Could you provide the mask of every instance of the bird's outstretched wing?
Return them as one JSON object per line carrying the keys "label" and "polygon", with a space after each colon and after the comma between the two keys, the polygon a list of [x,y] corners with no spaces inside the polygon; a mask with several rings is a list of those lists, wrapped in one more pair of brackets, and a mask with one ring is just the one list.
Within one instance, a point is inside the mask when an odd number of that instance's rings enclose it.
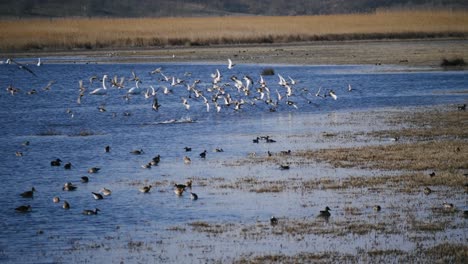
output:
{"label": "bird's outstretched wing", "polygon": [[16,60],[11,59],[7,60],[11,63],[15,63],[20,69],[23,69],[29,72],[36,77],[38,76],[30,69],[25,65],[15,61]]}

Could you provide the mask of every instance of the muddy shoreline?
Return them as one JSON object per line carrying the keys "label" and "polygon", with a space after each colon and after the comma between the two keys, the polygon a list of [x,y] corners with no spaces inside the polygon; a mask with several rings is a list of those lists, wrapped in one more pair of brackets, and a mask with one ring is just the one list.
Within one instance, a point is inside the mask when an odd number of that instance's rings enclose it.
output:
{"label": "muddy shoreline", "polygon": [[190,47],[123,48],[119,49],[87,50],[47,51],[8,53],[0,53],[0,57],[15,57],[30,58],[43,57],[45,63],[63,62],[77,62],[76,58],[81,58],[78,62],[92,63],[166,63],[170,62],[183,63],[201,63],[205,62],[224,63],[228,58],[232,58],[236,63],[277,64],[312,65],[369,64],[382,65],[386,64],[410,66],[424,66],[438,68],[443,58],[468,58],[468,39],[418,39],[416,40],[385,40],[353,41],[319,41],[302,43],[243,45],[225,45]]}

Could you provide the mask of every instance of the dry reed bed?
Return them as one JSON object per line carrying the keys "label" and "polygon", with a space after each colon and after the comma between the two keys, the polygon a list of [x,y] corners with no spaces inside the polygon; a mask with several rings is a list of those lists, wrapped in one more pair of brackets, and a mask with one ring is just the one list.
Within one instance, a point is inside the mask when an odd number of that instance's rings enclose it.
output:
{"label": "dry reed bed", "polygon": [[359,257],[331,252],[327,252],[320,254],[316,254],[307,252],[303,252],[293,255],[288,255],[280,253],[273,255],[249,256],[242,256],[234,263],[239,264],[250,263],[248,264],[267,263],[362,263],[390,263],[394,262],[409,263],[415,262],[422,263],[426,262],[431,263],[465,263],[468,256],[468,248],[466,245],[445,243],[429,248],[418,248],[415,253],[409,254],[400,250],[377,250],[362,252]]}
{"label": "dry reed bed", "polygon": [[142,18],[138,19],[94,18],[29,19],[5,20],[0,20],[0,51],[16,51],[42,49],[50,50],[137,47],[146,47],[172,45],[201,45],[224,44],[259,43],[279,43],[301,41],[325,40],[368,39],[399,38],[449,37],[464,37],[468,32],[468,12],[464,11],[392,11],[367,14],[309,16],[279,17],[259,16],[237,17],[172,18]]}

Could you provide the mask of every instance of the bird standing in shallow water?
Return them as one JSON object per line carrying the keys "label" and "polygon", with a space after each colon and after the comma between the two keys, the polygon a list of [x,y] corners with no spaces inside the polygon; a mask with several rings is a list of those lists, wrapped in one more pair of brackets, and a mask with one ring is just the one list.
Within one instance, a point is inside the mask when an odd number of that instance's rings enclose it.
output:
{"label": "bird standing in shallow water", "polygon": [[181,196],[185,190],[184,188],[180,188],[176,187],[174,190],[174,193],[179,196]]}
{"label": "bird standing in shallow water", "polygon": [[273,226],[277,225],[278,223],[278,219],[276,217],[272,216],[270,220],[270,224]]}
{"label": "bird standing in shallow water", "polygon": [[424,194],[429,195],[432,191],[429,187],[425,187],[424,190]]}
{"label": "bird standing in shallow water", "polygon": [[324,217],[330,217],[331,215],[329,211],[331,210],[327,205],[325,209],[325,210],[320,211],[320,212],[319,216]]}
{"label": "bird standing in shallow water", "polygon": [[199,154],[200,158],[206,158],[207,151],[205,149],[203,152]]}
{"label": "bird standing in shallow water", "polygon": [[149,186],[145,186],[139,189],[139,191],[143,193],[147,193],[151,190],[152,186],[150,184]]}

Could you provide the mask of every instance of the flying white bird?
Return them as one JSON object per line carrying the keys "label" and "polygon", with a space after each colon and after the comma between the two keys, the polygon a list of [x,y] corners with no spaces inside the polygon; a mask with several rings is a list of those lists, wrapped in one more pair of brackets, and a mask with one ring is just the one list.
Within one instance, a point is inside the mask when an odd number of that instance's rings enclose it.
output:
{"label": "flying white bird", "polygon": [[228,69],[232,69],[236,64],[233,64],[232,60],[228,58]]}

